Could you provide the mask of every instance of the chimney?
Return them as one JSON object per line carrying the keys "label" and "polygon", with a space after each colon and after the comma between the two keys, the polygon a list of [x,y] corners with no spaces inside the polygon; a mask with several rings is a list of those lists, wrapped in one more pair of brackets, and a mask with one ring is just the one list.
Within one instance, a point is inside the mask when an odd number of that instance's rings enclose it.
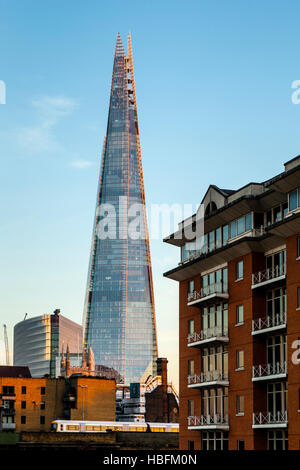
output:
{"label": "chimney", "polygon": [[167,372],[167,366],[168,362],[167,358],[158,358],[156,362],[157,364],[157,375],[161,376],[162,387],[163,399],[163,422],[168,423],[169,421],[169,413],[168,398],[167,387],[168,389]]}
{"label": "chimney", "polygon": [[69,347],[67,344],[66,357],[66,377],[69,377],[70,373],[70,356]]}

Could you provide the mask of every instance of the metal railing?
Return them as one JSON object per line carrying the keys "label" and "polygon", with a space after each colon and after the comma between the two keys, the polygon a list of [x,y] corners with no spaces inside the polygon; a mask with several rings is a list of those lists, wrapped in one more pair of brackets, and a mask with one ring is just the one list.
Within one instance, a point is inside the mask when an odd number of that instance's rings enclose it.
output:
{"label": "metal railing", "polygon": [[200,289],[200,291],[196,291],[196,290],[188,294],[188,302],[193,302],[191,301],[202,299],[211,295],[218,294],[228,294],[228,286],[223,284],[222,282],[217,282],[219,283],[214,283]]}
{"label": "metal railing", "polygon": [[286,313],[278,313],[272,316],[268,316],[254,320],[252,320],[252,330],[253,332],[263,330],[269,328],[275,327],[286,324]]}
{"label": "metal railing", "polygon": [[288,416],[287,411],[283,411],[285,412],[277,412],[273,413],[269,412],[262,413],[262,412],[257,413],[253,413],[253,425],[266,425],[283,424],[287,424],[288,420]]}
{"label": "metal railing", "polygon": [[224,372],[216,370],[212,370],[214,371],[201,372],[200,376],[196,374],[188,376],[188,385],[205,384],[203,383],[218,381],[228,381],[228,372]]}
{"label": "metal railing", "polygon": [[227,414],[223,415],[218,413],[213,415],[190,416],[188,418],[188,426],[207,426],[224,425],[228,425],[228,416]]}
{"label": "metal railing", "polygon": [[228,337],[228,329],[223,327],[219,327],[215,326],[217,327],[210,328],[203,330],[199,333],[194,332],[194,333],[188,335],[188,344],[189,344],[206,340],[211,338],[215,338]]}
{"label": "metal railing", "polygon": [[265,270],[252,274],[252,285],[257,285],[264,282],[275,279],[282,276],[286,275],[286,265],[284,264],[280,266],[279,265],[272,269],[269,268]]}
{"label": "metal railing", "polygon": [[276,375],[286,374],[287,372],[287,366],[286,362],[280,363],[278,362],[274,364],[259,365],[253,366],[252,374],[252,378],[261,378]]}

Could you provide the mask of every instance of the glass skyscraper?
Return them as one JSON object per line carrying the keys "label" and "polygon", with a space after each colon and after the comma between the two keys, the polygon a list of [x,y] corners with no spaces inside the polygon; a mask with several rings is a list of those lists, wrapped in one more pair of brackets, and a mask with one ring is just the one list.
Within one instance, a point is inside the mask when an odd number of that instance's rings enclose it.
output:
{"label": "glass skyscraper", "polygon": [[[157,347],[156,328],[150,252],[146,213],[144,186],[133,65],[130,34],[128,38],[127,56],[118,33],[115,52],[107,130],[104,143],[94,225],[83,323],[85,346],[90,345],[93,350],[96,364],[109,367],[117,371],[125,384],[141,381],[143,377],[156,374]],[[133,210],[136,205],[140,210]]]}

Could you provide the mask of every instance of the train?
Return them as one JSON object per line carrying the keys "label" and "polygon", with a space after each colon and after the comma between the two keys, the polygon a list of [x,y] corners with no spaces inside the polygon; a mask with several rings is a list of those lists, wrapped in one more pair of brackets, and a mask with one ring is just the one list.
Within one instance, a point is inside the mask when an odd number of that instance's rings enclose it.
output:
{"label": "train", "polygon": [[75,432],[94,433],[92,432],[105,433],[111,431],[142,432],[179,432],[179,423],[162,423],[130,422],[104,421],[91,421],[59,420],[54,420],[51,424],[51,431],[56,432]]}

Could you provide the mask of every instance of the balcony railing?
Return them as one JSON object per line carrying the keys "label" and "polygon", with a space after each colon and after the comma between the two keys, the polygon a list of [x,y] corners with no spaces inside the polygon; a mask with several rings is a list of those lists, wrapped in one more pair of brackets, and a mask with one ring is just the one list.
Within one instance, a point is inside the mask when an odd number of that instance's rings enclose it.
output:
{"label": "balcony railing", "polygon": [[241,234],[235,236],[228,239],[226,243],[222,244],[221,240],[216,241],[209,245],[204,245],[198,249],[190,250],[186,251],[184,256],[179,263],[181,265],[199,257],[203,255],[206,255],[213,252],[218,249],[223,247],[227,247],[231,243],[239,240],[245,237],[251,237],[256,238],[261,236],[265,234],[265,229],[262,225],[260,228],[251,229]]}
{"label": "balcony railing", "polygon": [[194,332],[196,333],[190,334],[188,336],[188,346],[199,345],[197,344],[203,342],[207,342],[210,340],[217,340],[228,342],[228,332],[227,328],[217,327],[218,326],[211,328],[210,328],[203,330],[199,333]]}
{"label": "balcony railing", "polygon": [[223,297],[227,297],[228,295],[228,286],[223,284],[222,282],[218,282],[201,288],[200,291],[196,291],[196,290],[188,294],[188,300],[187,298],[188,303],[196,301],[200,301],[204,300],[208,297],[215,296],[219,295]]}
{"label": "balcony railing", "polygon": [[228,419],[228,415],[226,413],[225,415],[219,414],[215,414],[213,415],[190,416],[188,418],[188,427],[191,428],[213,428],[211,429],[219,428],[228,429],[229,425]]}
{"label": "balcony railing", "polygon": [[283,411],[285,412],[277,412],[273,413],[267,412],[263,413],[261,412],[257,413],[253,413],[253,428],[258,427],[256,428],[263,427],[286,427],[288,422],[288,418],[287,411]]}
{"label": "balcony railing", "polygon": [[268,316],[264,318],[260,318],[255,320],[252,320],[252,334],[255,334],[262,333],[267,329],[279,329],[280,327],[284,327],[286,324],[286,313],[279,313],[272,316]]}
{"label": "balcony railing", "polygon": [[204,386],[205,384],[212,383],[217,383],[221,384],[223,381],[225,386],[229,385],[228,384],[228,372],[224,372],[215,370],[211,371],[203,372],[199,375],[195,374],[193,375],[189,375],[188,378],[188,387]]}
{"label": "balcony railing", "polygon": [[268,268],[268,269],[252,274],[252,288],[264,283],[274,280],[274,281],[286,275],[286,265],[284,264],[271,269]]}
{"label": "balcony railing", "polygon": [[2,430],[5,431],[14,431],[16,428],[16,424],[14,423],[3,423],[2,426]]}
{"label": "balcony railing", "polygon": [[253,366],[252,379],[252,381],[265,380],[274,376],[285,376],[287,373],[287,366],[286,362],[282,363],[277,362],[276,364],[270,364]]}

